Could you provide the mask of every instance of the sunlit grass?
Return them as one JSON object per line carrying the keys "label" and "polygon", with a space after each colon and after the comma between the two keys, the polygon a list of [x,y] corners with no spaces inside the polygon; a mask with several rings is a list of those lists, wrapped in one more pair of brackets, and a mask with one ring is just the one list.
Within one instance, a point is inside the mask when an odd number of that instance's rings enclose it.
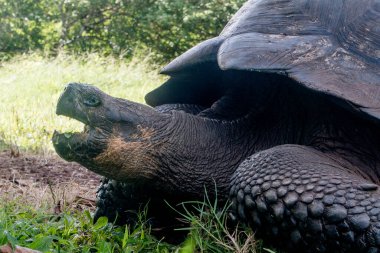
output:
{"label": "sunlit grass", "polygon": [[158,68],[147,63],[147,59],[135,59],[128,62],[110,57],[106,58],[93,54],[78,57],[61,54],[54,58],[48,58],[35,54],[15,57],[9,61],[0,63],[0,139],[7,144],[15,145],[29,151],[46,153],[52,150],[50,139],[54,130],[77,130],[82,128],[81,124],[73,120],[55,116],[55,107],[60,94],[67,83],[74,82],[79,82],[93,84],[110,94],[114,96],[126,98],[143,103],[144,95],[162,82],[165,78],[158,75]]}

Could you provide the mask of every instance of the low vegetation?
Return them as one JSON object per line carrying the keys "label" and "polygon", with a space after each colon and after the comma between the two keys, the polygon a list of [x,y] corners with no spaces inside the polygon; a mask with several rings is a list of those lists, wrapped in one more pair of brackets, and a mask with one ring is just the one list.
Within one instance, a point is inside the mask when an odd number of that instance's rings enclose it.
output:
{"label": "low vegetation", "polygon": [[[230,231],[226,229],[227,215],[227,207],[220,209],[207,198],[202,202],[182,203],[185,211],[179,214],[182,219],[190,224],[187,239],[180,245],[171,245],[150,235],[150,229],[145,216],[145,210],[141,211],[138,223],[134,226],[115,226],[104,217],[94,222],[91,212],[93,208],[85,198],[80,199],[72,198],[78,186],[73,183],[52,187],[39,188],[35,185],[30,185],[20,193],[20,189],[12,184],[7,185],[7,193],[1,197],[0,208],[0,245],[7,243],[13,246],[20,245],[44,252],[102,252],[106,253],[115,252],[155,252],[159,253],[174,252],[184,253],[199,252],[232,252],[236,253],[257,252],[273,252],[257,245],[250,230]],[[78,189],[85,196],[82,189]]]}
{"label": "low vegetation", "polygon": [[94,223],[90,211],[86,210],[82,212],[71,210],[66,210],[59,214],[50,214],[47,210],[39,209],[35,209],[25,206],[20,206],[16,200],[5,204],[0,204],[0,244],[9,243],[13,246],[17,245],[21,245],[44,252],[139,252],[143,251],[148,252],[172,252],[176,250],[176,247],[159,241],[149,235],[149,228],[142,219],[140,223],[135,227],[122,226],[116,227],[107,221],[107,217],[101,217],[98,221]]}
{"label": "low vegetation", "polygon": [[[222,210],[207,198],[202,202],[183,203],[185,212],[178,214],[191,225],[188,229],[188,238],[180,245],[171,245],[150,235],[150,228],[146,220],[144,211],[140,212],[139,221],[135,226],[116,226],[109,222],[106,217],[101,217],[98,221],[94,222],[89,208],[77,201],[65,201],[59,206],[50,206],[46,204],[54,201],[41,201],[38,205],[23,196],[16,198],[8,198],[11,196],[5,196],[0,203],[0,245],[7,243],[13,246],[20,245],[44,252],[102,252],[106,253],[117,252],[153,252],[162,253],[171,252],[186,253],[199,252],[268,253],[275,253],[272,251],[264,248],[254,240],[252,231],[248,229],[231,231],[226,229],[227,215],[227,206]],[[59,197],[59,191],[51,189],[50,195],[45,191],[44,197],[48,200],[52,196]]]}

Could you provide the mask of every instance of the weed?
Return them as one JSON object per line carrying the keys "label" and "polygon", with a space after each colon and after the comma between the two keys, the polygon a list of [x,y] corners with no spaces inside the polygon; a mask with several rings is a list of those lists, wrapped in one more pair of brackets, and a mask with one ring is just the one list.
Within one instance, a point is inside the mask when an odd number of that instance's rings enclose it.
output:
{"label": "weed", "polygon": [[[172,208],[191,226],[183,229],[189,231],[188,236],[181,249],[181,253],[200,252],[219,252],[242,253],[249,253],[274,252],[268,249],[262,247],[261,241],[257,241],[255,240],[253,231],[249,228],[239,224],[233,225],[229,221],[229,208],[230,204],[228,202],[223,206],[221,207],[217,197],[217,192],[215,187],[215,196],[214,201],[210,199],[209,194],[205,190],[205,196],[203,201],[194,201],[181,203],[178,208]],[[230,229],[234,227],[236,229]]]}

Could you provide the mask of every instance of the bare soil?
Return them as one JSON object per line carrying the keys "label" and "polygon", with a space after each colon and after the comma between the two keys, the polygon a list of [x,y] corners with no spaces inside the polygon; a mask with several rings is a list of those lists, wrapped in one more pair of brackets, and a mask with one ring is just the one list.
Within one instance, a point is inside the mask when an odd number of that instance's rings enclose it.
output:
{"label": "bare soil", "polygon": [[0,152],[0,179],[4,179],[17,183],[22,184],[22,182],[27,181],[39,182],[43,184],[47,184],[49,183],[53,185],[65,182],[74,181],[80,183],[88,183],[98,185],[99,183],[100,176],[86,169],[78,164],[67,162],[58,157],[54,156],[47,157],[27,154],[18,154],[17,157],[12,156],[11,151]]}
{"label": "bare soil", "polygon": [[36,207],[45,206],[47,205],[56,208],[58,204],[60,209],[63,204],[84,205],[94,208],[96,190],[99,185],[100,180],[100,176],[75,163],[67,162],[57,156],[43,156],[20,153],[15,153],[9,150],[0,151],[0,198],[3,199],[13,200],[21,197],[23,201]]}

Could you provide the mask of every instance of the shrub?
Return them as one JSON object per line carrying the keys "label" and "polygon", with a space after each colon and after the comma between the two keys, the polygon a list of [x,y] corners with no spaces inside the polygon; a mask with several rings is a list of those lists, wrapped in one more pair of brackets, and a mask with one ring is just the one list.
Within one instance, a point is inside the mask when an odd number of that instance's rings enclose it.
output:
{"label": "shrub", "polygon": [[112,54],[122,57],[130,57],[140,50],[154,52],[156,59],[165,60],[170,59],[186,50],[200,41],[216,36],[222,29],[230,17],[242,4],[244,0],[105,0],[44,0],[40,1],[26,0],[0,0],[0,16],[2,21],[0,25],[0,52],[9,54],[34,50],[43,50],[54,54],[63,48],[72,52],[96,52],[108,55]]}

